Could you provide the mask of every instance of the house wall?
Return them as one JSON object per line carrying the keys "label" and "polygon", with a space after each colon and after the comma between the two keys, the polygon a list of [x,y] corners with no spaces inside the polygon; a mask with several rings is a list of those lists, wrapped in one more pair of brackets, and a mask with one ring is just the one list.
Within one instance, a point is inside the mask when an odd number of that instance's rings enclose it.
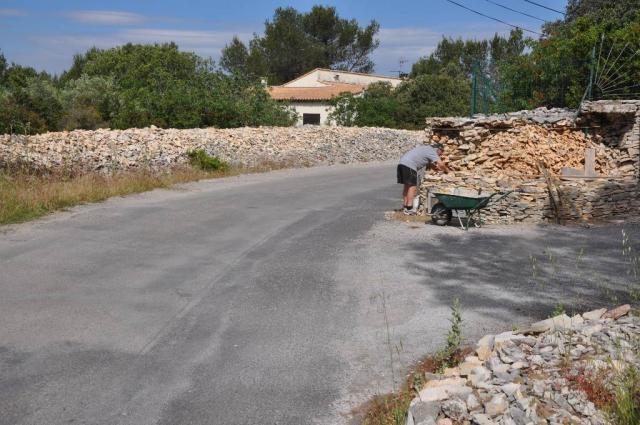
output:
{"label": "house wall", "polygon": [[[394,87],[398,86],[401,82],[400,79],[378,76],[362,74],[339,73],[339,71],[319,70],[318,72],[318,76],[321,81],[336,81],[344,83],[367,85],[377,82],[389,82]],[[338,81],[334,78],[337,74],[339,76]]]}
{"label": "house wall", "polygon": [[290,102],[290,107],[294,109],[299,115],[298,126],[303,126],[303,114],[306,113],[320,114],[320,121],[321,125],[330,125],[327,121],[329,113],[333,110],[333,107],[327,103],[319,102]]}
{"label": "house wall", "polygon": [[[360,74],[343,73],[339,71],[321,70],[315,70],[315,71],[296,80],[283,84],[286,87],[322,87],[325,85],[320,81],[348,83],[349,84],[354,84],[367,85],[376,82],[388,82],[394,87],[400,84],[401,80],[392,78]],[[335,77],[337,74],[339,78],[336,81]]]}

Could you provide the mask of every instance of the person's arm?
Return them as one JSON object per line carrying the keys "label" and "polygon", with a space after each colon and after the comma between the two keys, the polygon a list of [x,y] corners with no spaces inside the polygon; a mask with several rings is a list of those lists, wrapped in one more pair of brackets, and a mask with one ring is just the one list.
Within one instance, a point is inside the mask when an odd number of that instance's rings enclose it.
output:
{"label": "person's arm", "polygon": [[446,173],[448,173],[451,171],[444,162],[440,159],[435,164],[437,169]]}

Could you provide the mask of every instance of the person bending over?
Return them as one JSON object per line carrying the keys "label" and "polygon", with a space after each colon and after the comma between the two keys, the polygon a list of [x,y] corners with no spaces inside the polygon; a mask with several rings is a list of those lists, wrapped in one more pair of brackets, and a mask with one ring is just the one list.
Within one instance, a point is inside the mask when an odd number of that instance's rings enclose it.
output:
{"label": "person bending over", "polygon": [[414,215],[416,212],[413,208],[413,201],[417,194],[418,172],[424,168],[434,167],[439,170],[448,173],[450,170],[441,159],[444,149],[443,145],[438,143],[431,145],[420,145],[405,153],[401,158],[397,167],[397,182],[404,185],[403,192],[403,213],[407,215]]}

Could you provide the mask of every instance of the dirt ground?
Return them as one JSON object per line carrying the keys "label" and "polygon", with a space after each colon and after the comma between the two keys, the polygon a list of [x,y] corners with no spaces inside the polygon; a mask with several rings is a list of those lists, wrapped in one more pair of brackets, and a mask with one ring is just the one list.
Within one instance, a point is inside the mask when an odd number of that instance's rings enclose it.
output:
{"label": "dirt ground", "polygon": [[[353,242],[349,254],[343,258],[340,279],[350,279],[355,286],[366,287],[371,295],[369,311],[363,318],[373,331],[361,335],[363,346],[376,347],[361,355],[372,365],[385,365],[376,370],[377,383],[354,377],[353,394],[379,394],[392,389],[394,380],[398,383],[401,373],[423,356],[442,348],[449,327],[450,307],[455,297],[461,301],[464,324],[464,338],[469,344],[486,334],[508,331],[514,327],[549,317],[554,311],[581,312],[600,306],[613,306],[630,300],[630,290],[640,288],[640,276],[635,276],[629,256],[623,255],[623,229],[628,236],[633,256],[640,256],[640,225],[627,222],[602,223],[590,227],[545,225],[492,225],[465,231],[453,226],[442,227],[426,223],[427,217],[408,217],[391,212],[386,214],[386,220],[379,222],[362,238]],[[389,332],[380,332],[380,327],[387,323]],[[394,373],[391,367],[389,357],[393,357]]]}

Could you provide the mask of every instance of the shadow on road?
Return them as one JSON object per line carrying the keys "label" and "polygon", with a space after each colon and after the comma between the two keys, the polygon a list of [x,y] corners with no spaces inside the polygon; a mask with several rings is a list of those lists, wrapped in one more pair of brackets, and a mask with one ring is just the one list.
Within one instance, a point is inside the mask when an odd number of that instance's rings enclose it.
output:
{"label": "shadow on road", "polygon": [[[607,225],[592,228],[547,226],[525,227],[504,226],[471,230],[466,232],[451,227],[441,228],[430,226],[428,230],[434,233],[427,244],[414,242],[403,247],[412,253],[406,267],[422,277],[423,281],[441,302],[449,304],[457,297],[467,309],[508,322],[514,315],[526,315],[532,317],[546,317],[561,305],[568,313],[579,312],[597,306],[617,304],[631,300],[630,290],[640,284],[634,277],[628,259],[622,252],[622,225]],[[627,225],[625,229],[632,243],[640,241],[639,226]]]}

